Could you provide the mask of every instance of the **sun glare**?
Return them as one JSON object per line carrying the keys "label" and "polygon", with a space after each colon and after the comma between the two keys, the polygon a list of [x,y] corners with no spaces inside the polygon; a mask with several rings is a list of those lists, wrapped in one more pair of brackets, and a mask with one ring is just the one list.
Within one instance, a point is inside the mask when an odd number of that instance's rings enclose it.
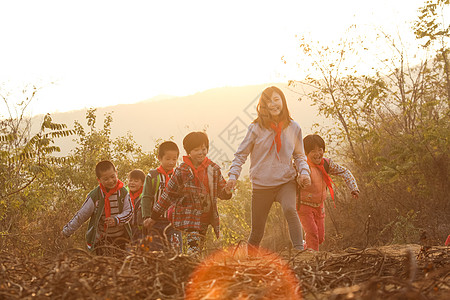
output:
{"label": "sun glare", "polygon": [[186,289],[186,300],[203,299],[281,299],[294,300],[301,299],[300,284],[294,273],[284,261],[278,255],[266,250],[260,249],[259,254],[255,256],[248,256],[246,248],[241,247],[237,248],[232,248],[216,252],[205,259],[192,274]]}

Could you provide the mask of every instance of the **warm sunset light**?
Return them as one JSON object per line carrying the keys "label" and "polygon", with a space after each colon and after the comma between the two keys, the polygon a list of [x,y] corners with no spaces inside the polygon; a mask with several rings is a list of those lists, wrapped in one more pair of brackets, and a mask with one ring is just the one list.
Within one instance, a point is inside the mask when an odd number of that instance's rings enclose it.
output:
{"label": "warm sunset light", "polygon": [[120,0],[0,0],[0,299],[165,299],[210,300],[391,299],[448,299],[450,288],[450,0],[325,0],[321,1],[289,0],[192,0],[188,1]]}
{"label": "warm sunset light", "polygon": [[271,82],[282,82],[305,75],[294,66],[284,66],[280,58],[285,55],[292,56],[299,50],[295,35],[311,35],[316,41],[325,42],[339,38],[351,24],[356,24],[361,32],[370,31],[379,26],[391,34],[409,27],[422,0],[383,1],[359,1],[355,0],[333,1],[187,1],[62,1],[44,0],[40,1],[20,0],[0,2],[0,25],[2,36],[0,54],[0,82],[5,84],[6,88],[15,87],[22,88],[24,84],[33,84],[42,87],[38,96],[39,102],[33,104],[33,114],[138,102],[160,95],[182,96],[217,87],[250,85]]}

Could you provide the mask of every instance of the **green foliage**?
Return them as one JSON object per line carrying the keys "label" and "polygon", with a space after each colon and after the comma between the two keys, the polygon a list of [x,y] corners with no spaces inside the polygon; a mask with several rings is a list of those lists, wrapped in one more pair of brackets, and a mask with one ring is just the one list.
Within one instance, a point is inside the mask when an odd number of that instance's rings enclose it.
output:
{"label": "green foliage", "polygon": [[435,0],[433,1],[427,1],[424,7],[420,8],[418,18],[414,25],[414,32],[417,38],[425,40],[424,47],[430,46],[432,42],[441,39],[447,39],[450,35],[450,24],[444,24],[442,21],[443,10],[450,5],[450,0]]}
{"label": "green foliage", "polygon": [[[25,87],[22,92],[22,96],[25,100],[14,103],[9,99],[10,93],[0,95],[3,99],[9,115],[5,118],[0,120],[0,231],[2,232],[2,248],[6,248],[9,244],[3,244],[5,240],[12,241],[12,239],[3,239],[3,237],[13,236],[16,241],[20,241],[18,235],[31,229],[28,220],[33,219],[39,212],[46,211],[50,207],[54,191],[50,178],[54,178],[55,172],[59,165],[67,161],[65,157],[57,156],[61,150],[57,145],[58,139],[67,137],[75,133],[64,124],[54,123],[50,114],[45,115],[38,129],[31,127],[31,118],[26,116],[26,110],[29,104],[34,98],[38,89],[34,86],[30,89]],[[31,248],[40,245],[28,240]],[[24,242],[19,246],[24,247]]]}
{"label": "green foliage", "polygon": [[[30,136],[30,120],[13,118],[2,120],[0,140],[0,166],[1,170],[0,197],[0,229],[6,237],[19,235],[19,233],[33,232],[34,244],[29,250],[35,246],[41,249],[38,253],[57,251],[62,244],[54,242],[63,226],[81,206],[87,193],[98,184],[95,175],[95,164],[101,160],[110,159],[116,166],[121,180],[126,182],[128,172],[138,167],[146,171],[157,166],[156,149],[150,153],[145,153],[129,132],[126,137],[111,138],[112,113],[105,114],[102,129],[97,129],[96,109],[89,109],[86,114],[87,129],[78,121],[74,121],[74,130],[68,130],[65,124],[54,123],[49,115],[45,116],[38,133]],[[59,147],[55,145],[59,138],[63,138],[73,134],[76,146],[66,157],[56,157],[51,155],[60,151]],[[81,228],[72,240],[82,248],[84,245],[84,232]],[[16,243],[8,243],[13,240],[7,239],[5,246],[16,247]],[[52,238],[51,242],[47,234]],[[19,243],[24,241],[19,239]]]}
{"label": "green foliage", "polygon": [[380,235],[386,235],[388,231],[390,231],[389,235],[393,237],[391,243],[394,244],[400,244],[419,243],[420,229],[416,227],[417,217],[419,212],[416,212],[413,210],[408,211],[405,216],[401,215],[399,209],[395,209],[398,214],[395,220],[387,224],[384,229],[380,233]]}
{"label": "green foliage", "polygon": [[95,173],[95,165],[102,160],[111,160],[118,170],[119,178],[126,183],[127,174],[135,168],[139,168],[146,171],[157,166],[156,152],[149,153],[145,153],[140,145],[136,142],[131,134],[113,139],[111,135],[111,125],[113,121],[112,113],[105,113],[102,129],[96,127],[97,122],[96,109],[89,109],[86,113],[86,122],[88,129],[87,131],[79,121],[74,121],[74,128],[76,135],[76,147],[68,154],[69,163],[64,164],[58,172],[61,175],[58,181],[62,188],[67,185],[72,190],[78,190],[81,196],[86,194],[98,185],[97,179]]}
{"label": "green foliage", "polygon": [[[393,51],[392,55],[383,61],[384,67],[371,75],[353,76],[349,70],[356,67],[348,58],[357,51],[357,47],[366,48],[363,43],[355,42],[339,43],[340,47],[333,49],[300,40],[300,47],[312,61],[311,65],[322,78],[307,78],[305,83],[315,88],[308,96],[313,105],[317,106],[320,114],[334,121],[334,127],[320,129],[328,142],[327,148],[340,156],[332,158],[348,165],[358,180],[362,195],[358,208],[358,220],[346,227],[343,236],[352,238],[345,241],[344,246],[364,245],[368,237],[369,243],[399,241],[403,235],[400,228],[415,237],[415,228],[425,228],[436,234],[435,239],[441,239],[449,228],[431,220],[440,220],[444,224],[449,224],[450,208],[448,201],[450,186],[449,140],[450,134],[449,110],[450,98],[450,83],[448,59],[448,43],[442,43],[441,48],[433,52],[431,57],[424,56],[421,62],[413,66],[409,65],[408,49],[400,48],[401,43],[386,36],[386,42]],[[449,1],[429,1],[421,11],[415,32],[418,38],[426,37],[432,41],[449,40],[449,28],[445,27],[438,16],[438,8],[449,7]],[[381,232],[387,223],[392,230],[389,237],[371,235],[361,236],[360,227],[354,225],[368,219],[372,215],[372,232]],[[348,219],[355,210],[354,203],[342,203],[340,215],[336,215],[336,223],[348,224]],[[296,81],[291,81],[291,86],[295,86]]]}
{"label": "green foliage", "polygon": [[218,203],[218,207],[220,215],[221,225],[221,247],[229,247],[247,239],[251,226],[251,184],[248,178],[245,178],[244,181],[238,181],[235,193],[231,200],[219,201]]}

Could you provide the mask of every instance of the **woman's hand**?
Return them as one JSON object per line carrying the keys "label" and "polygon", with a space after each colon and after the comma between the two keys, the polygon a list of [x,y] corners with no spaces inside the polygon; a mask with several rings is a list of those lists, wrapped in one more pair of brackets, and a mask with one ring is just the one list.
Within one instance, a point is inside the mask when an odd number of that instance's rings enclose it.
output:
{"label": "woman's hand", "polygon": [[297,182],[300,187],[301,188],[305,188],[311,185],[311,180],[309,175],[301,174],[297,177]]}
{"label": "woman's hand", "polygon": [[233,191],[236,185],[236,180],[232,179],[229,179],[225,187],[225,191],[229,194],[231,194]]}

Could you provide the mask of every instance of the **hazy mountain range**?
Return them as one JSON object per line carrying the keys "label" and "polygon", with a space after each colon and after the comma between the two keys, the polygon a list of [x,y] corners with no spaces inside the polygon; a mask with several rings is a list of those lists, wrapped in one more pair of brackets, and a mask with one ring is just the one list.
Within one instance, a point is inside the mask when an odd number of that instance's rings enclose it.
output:
{"label": "hazy mountain range", "polygon": [[[152,150],[157,139],[167,140],[171,138],[178,144],[183,155],[182,144],[183,137],[191,131],[206,130],[210,140],[210,151],[208,156],[217,163],[221,163],[227,160],[232,160],[234,153],[245,134],[248,126],[255,117],[257,100],[263,89],[271,85],[279,86],[285,93],[291,115],[302,127],[304,135],[311,133],[312,123],[323,122],[316,117],[316,108],[311,106],[306,98],[299,102],[299,98],[306,91],[301,87],[292,88],[282,83],[234,87],[215,88],[184,97],[159,96],[148,100],[132,104],[124,104],[97,108],[97,128],[103,128],[103,117],[106,112],[112,112],[112,137],[124,136],[129,131],[136,141],[147,151]],[[72,129],[75,119],[85,124],[86,109],[52,114],[53,121],[65,124]],[[68,153],[75,145],[70,137],[62,139],[58,142],[64,154]],[[39,122],[43,116],[36,116],[33,122]]]}

